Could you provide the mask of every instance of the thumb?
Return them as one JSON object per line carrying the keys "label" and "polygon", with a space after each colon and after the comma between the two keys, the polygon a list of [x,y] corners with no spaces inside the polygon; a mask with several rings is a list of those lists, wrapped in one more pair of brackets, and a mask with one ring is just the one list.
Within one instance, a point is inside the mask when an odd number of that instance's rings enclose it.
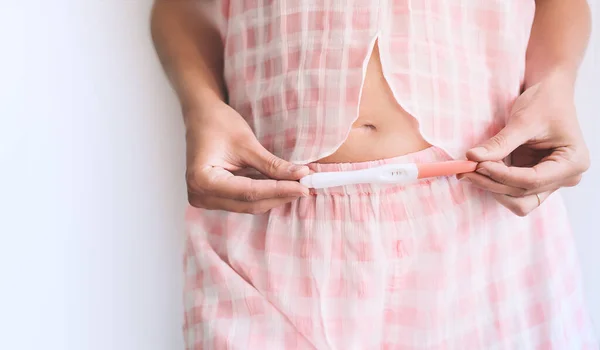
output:
{"label": "thumb", "polygon": [[491,138],[478,146],[469,150],[466,155],[468,159],[479,162],[488,161],[500,161],[505,158],[517,148],[527,142],[530,138],[525,127],[522,124],[515,121],[511,122],[510,122],[499,132]]}
{"label": "thumb", "polygon": [[272,154],[257,142],[259,144],[252,147],[249,154],[244,161],[249,166],[256,169],[264,175],[277,180],[298,180],[309,174],[309,168],[306,166],[293,164],[282,159]]}

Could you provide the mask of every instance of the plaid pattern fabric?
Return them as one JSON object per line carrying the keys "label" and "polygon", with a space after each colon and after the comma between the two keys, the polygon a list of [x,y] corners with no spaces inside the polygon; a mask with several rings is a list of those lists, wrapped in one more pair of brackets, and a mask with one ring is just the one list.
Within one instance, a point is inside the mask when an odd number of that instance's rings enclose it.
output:
{"label": "plaid pattern fabric", "polygon": [[[449,177],[402,186],[352,186],[314,191],[312,195],[258,216],[189,208],[187,214],[187,240],[185,254],[185,340],[187,349],[546,349],[597,349],[584,306],[575,249],[560,196],[556,193],[527,218],[516,217],[486,194]],[[274,154],[297,163],[308,163],[316,171],[350,170],[396,162],[426,162],[463,157],[466,149],[496,133],[503,125],[510,106],[521,90],[526,48],[534,12],[534,0],[242,0],[217,0],[221,32],[225,45],[225,76],[231,105],[246,119],[263,145]],[[399,103],[419,121],[423,136],[436,147],[395,159],[353,164],[318,164],[310,163],[334,152],[344,140],[357,114],[366,65],[374,44],[379,45],[384,75]]]}
{"label": "plaid pattern fabric", "polygon": [[263,145],[275,155],[297,163],[307,163],[331,154],[342,144],[358,114],[360,94],[369,55],[376,41],[379,46],[384,74],[395,96],[404,109],[419,120],[421,132],[430,143],[440,147],[456,158],[464,157],[466,149],[496,133],[503,125],[511,104],[520,93],[525,65],[525,54],[535,8],[533,0],[342,0],[223,0],[219,3],[221,10],[221,26],[225,48],[225,77],[229,93],[229,102],[248,122]]}
{"label": "plaid pattern fabric", "polygon": [[[313,191],[312,195],[258,216],[188,208],[188,237],[185,255],[186,286],[185,291],[185,338],[188,349],[467,349],[597,349],[583,301],[576,252],[560,197],[555,194],[527,218],[518,218],[502,207],[489,195],[451,177],[434,179],[403,186],[359,185]],[[388,163],[427,162],[448,159],[443,150],[431,149],[389,160],[352,164],[311,164],[315,171],[354,170]]]}

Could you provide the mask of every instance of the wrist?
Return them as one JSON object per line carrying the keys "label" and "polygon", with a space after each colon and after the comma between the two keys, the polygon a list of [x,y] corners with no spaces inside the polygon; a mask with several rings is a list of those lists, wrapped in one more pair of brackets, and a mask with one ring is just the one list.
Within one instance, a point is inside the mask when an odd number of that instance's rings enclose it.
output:
{"label": "wrist", "polygon": [[213,93],[207,92],[206,94],[185,100],[181,102],[181,108],[186,128],[193,127],[200,123],[204,123],[207,119],[214,115],[216,110],[226,107],[227,105],[219,96]]}
{"label": "wrist", "polygon": [[559,84],[570,91],[574,91],[575,84],[577,76],[578,67],[568,64],[556,64],[545,66],[542,64],[534,64],[528,63],[528,68],[525,77],[525,89],[542,82],[550,82]]}
{"label": "wrist", "polygon": [[180,93],[179,96],[181,107],[184,116],[189,114],[202,115],[207,114],[203,111],[214,109],[216,106],[220,106],[226,104],[222,95],[212,89],[205,87],[198,87],[185,93]]}
{"label": "wrist", "polygon": [[211,118],[218,114],[223,110],[229,107],[219,94],[205,87],[205,88],[196,90],[192,93],[188,94],[184,99],[180,95],[181,107],[181,111],[183,115],[183,119],[186,129],[194,129],[198,127],[202,127]]}

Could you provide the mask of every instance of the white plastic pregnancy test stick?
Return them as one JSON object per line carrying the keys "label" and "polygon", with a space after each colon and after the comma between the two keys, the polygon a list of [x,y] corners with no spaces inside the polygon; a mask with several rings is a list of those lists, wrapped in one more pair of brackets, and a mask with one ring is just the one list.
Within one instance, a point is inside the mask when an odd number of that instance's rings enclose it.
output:
{"label": "white plastic pregnancy test stick", "polygon": [[303,177],[299,182],[307,187],[317,189],[324,188],[367,183],[372,184],[404,184],[419,179],[432,177],[456,175],[457,174],[471,172],[476,169],[477,163],[469,161],[448,161],[444,162],[417,164],[413,163],[403,164],[390,164],[367,169],[349,171],[329,172],[316,173]]}

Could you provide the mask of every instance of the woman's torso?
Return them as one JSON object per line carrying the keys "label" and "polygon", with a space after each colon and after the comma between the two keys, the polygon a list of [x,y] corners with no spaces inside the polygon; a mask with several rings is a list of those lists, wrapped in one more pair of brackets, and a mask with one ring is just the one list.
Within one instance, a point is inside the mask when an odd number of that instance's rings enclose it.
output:
{"label": "woman's torso", "polygon": [[247,120],[261,143],[274,154],[295,163],[353,161],[390,157],[422,149],[429,143],[440,147],[456,158],[462,157],[467,149],[497,132],[503,126],[511,104],[521,91],[525,67],[525,55],[535,7],[534,0],[453,0],[441,2],[399,0],[310,1],[290,0],[239,1],[215,0],[220,8],[220,28],[224,43],[224,75],[229,95],[229,103]]}
{"label": "woman's torso", "polygon": [[336,163],[359,162],[381,159],[386,159],[419,151],[430,146],[420,134],[417,121],[398,104],[383,74],[378,45],[375,45],[368,61],[363,88],[359,104],[358,118],[353,124],[348,136],[342,145],[331,155],[317,161],[321,163]]}

